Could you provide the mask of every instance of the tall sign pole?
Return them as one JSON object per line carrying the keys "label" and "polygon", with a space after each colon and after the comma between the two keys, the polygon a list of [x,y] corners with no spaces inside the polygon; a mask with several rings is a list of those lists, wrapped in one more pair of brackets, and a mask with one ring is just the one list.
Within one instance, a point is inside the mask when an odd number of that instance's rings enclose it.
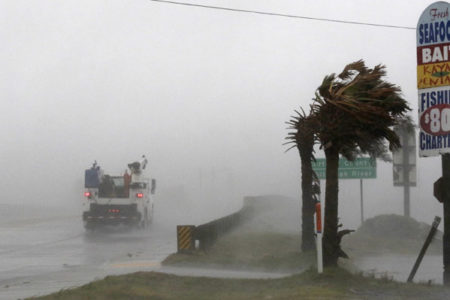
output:
{"label": "tall sign pole", "polygon": [[450,285],[450,183],[450,165],[450,153],[442,154],[442,179],[444,183],[443,186],[443,207],[444,211],[443,215],[444,219],[444,224],[443,247],[443,257],[444,269],[443,280],[445,285]]}
{"label": "tall sign pole", "polygon": [[410,212],[411,208],[410,201],[410,187],[416,187],[416,148],[415,129],[413,125],[403,122],[393,128],[395,133],[399,136],[402,148],[393,152],[393,172],[394,186],[403,186],[404,192],[404,216],[410,217]]}
{"label": "tall sign pole", "polygon": [[416,30],[417,44],[417,75],[419,123],[420,128],[419,139],[419,156],[422,157],[442,155],[442,195],[444,223],[443,252],[444,271],[443,276],[444,285],[450,285],[450,30],[450,3],[439,1],[428,6],[422,13],[419,19]]}

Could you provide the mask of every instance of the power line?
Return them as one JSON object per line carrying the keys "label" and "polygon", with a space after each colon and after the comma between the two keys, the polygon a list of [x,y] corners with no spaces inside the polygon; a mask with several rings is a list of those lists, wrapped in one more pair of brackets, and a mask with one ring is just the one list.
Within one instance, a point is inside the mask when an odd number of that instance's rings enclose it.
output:
{"label": "power line", "polygon": [[250,10],[233,8],[216,6],[204,5],[200,4],[180,2],[176,1],[164,0],[148,0],[150,1],[178,5],[203,8],[220,10],[236,12],[258,14],[262,15],[273,16],[291,18],[312,20],[328,22],[340,23],[356,25],[361,25],[379,27],[391,28],[413,30],[417,29],[414,27],[402,26],[383,24],[369,23],[363,22],[349,21],[333,19],[302,16],[297,15],[285,14],[269,12]]}

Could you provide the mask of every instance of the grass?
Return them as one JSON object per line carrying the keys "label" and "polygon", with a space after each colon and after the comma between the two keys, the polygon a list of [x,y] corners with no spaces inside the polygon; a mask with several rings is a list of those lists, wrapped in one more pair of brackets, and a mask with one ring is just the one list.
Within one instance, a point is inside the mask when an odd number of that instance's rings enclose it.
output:
{"label": "grass", "polygon": [[293,272],[302,270],[311,266],[315,260],[315,253],[302,254],[299,250],[301,241],[299,235],[278,233],[248,231],[244,233],[235,231],[225,236],[221,239],[207,252],[197,251],[190,254],[174,254],[170,256],[163,261],[163,265],[168,265],[186,267],[202,266],[202,267],[252,270],[267,271]]}
{"label": "grass", "polygon": [[119,276],[108,276],[103,280],[97,281],[75,289],[61,291],[57,293],[35,299],[49,300],[58,299],[70,300],[75,299],[97,299],[101,300],[130,299],[221,299],[225,300],[232,299],[444,299],[450,296],[449,292],[441,287],[422,285],[414,285],[394,282],[389,280],[379,280],[356,275],[342,269],[326,270],[325,274],[319,275],[311,268],[304,273],[279,279],[262,279],[258,280],[242,279],[224,279],[193,277],[184,277],[154,272],[142,272]]}

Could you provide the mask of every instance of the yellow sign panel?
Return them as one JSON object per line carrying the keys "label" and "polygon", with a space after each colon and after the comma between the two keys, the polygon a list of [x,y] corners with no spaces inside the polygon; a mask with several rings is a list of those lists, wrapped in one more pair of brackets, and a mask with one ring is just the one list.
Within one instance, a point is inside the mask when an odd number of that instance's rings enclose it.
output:
{"label": "yellow sign panel", "polygon": [[444,62],[440,63],[419,65],[417,67],[417,77],[418,89],[433,88],[433,87],[448,86],[450,85],[450,62]]}
{"label": "yellow sign panel", "polygon": [[189,225],[181,225],[177,226],[177,234],[178,248],[178,252],[181,252],[187,250],[194,250],[194,237],[193,237],[195,226]]}

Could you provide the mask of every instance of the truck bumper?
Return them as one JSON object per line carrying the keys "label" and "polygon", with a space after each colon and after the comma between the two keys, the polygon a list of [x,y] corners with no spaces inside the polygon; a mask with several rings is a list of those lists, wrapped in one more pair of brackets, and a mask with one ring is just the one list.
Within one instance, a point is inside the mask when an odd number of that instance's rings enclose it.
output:
{"label": "truck bumper", "polygon": [[136,205],[108,205],[90,204],[90,210],[83,213],[83,221],[90,224],[95,225],[117,225],[122,224],[131,225],[138,224],[142,218],[141,214],[137,210]]}

